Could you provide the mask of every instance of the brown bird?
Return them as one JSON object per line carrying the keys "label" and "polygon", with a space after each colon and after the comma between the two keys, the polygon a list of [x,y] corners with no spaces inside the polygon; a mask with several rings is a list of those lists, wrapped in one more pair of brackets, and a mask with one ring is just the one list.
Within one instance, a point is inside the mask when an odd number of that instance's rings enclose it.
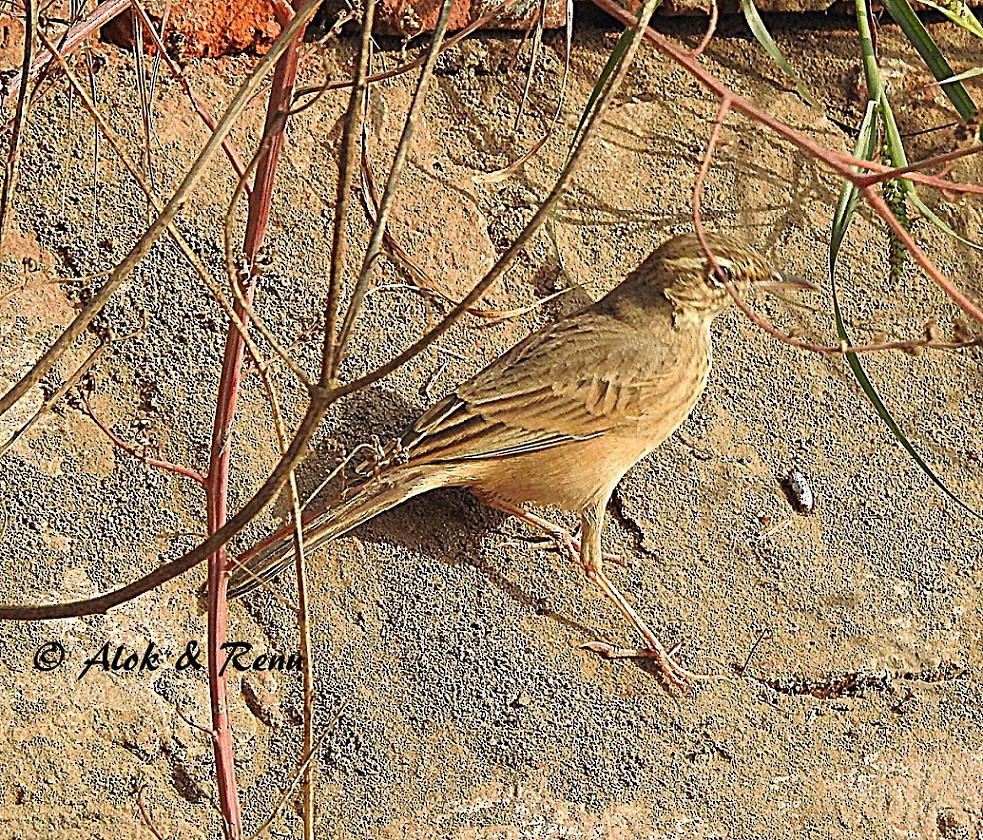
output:
{"label": "brown bird", "polygon": [[[716,272],[694,234],[683,234],[664,243],[615,289],[583,311],[551,323],[526,338],[423,413],[373,466],[374,475],[341,500],[310,516],[304,527],[305,547],[309,552],[408,499],[439,487],[466,486],[483,502],[548,531],[579,556],[579,565],[643,636],[644,649],[620,650],[598,641],[583,646],[605,657],[641,656],[655,658],[667,680],[674,684],[701,679],[678,664],[604,572],[600,538],[606,505],[621,476],[680,427],[703,391],[711,365],[710,322],[732,303],[724,282],[731,282],[741,293],[756,289],[813,288],[810,283],[777,273],[762,256],[727,235],[706,235],[717,264]],[[237,597],[272,579],[292,561],[292,537],[288,528],[241,555],[230,579],[229,596]],[[521,509],[523,504],[552,505],[581,514],[581,534],[578,544],[565,530]]]}

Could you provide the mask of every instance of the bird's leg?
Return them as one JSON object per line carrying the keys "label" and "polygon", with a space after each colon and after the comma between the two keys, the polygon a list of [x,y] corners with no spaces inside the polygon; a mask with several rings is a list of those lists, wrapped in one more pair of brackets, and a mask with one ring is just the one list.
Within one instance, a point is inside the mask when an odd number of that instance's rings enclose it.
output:
{"label": "bird's leg", "polygon": [[[517,505],[513,505],[502,501],[479,497],[483,503],[506,514],[511,515],[531,526],[546,533],[553,541],[568,557],[575,565],[582,566],[582,540],[562,526],[528,511]],[[603,553],[603,560],[621,565],[625,565],[623,558],[615,554]]]}
{"label": "bird's leg", "polygon": [[588,579],[599,586],[605,594],[618,608],[627,620],[633,624],[645,641],[648,648],[633,650],[619,649],[600,641],[590,642],[580,646],[606,658],[650,658],[656,660],[666,680],[675,685],[681,686],[687,683],[709,680],[714,677],[695,674],[681,666],[661,644],[656,636],[641,617],[604,573],[601,546],[601,535],[607,498],[605,497],[586,507],[582,513],[581,563]]}

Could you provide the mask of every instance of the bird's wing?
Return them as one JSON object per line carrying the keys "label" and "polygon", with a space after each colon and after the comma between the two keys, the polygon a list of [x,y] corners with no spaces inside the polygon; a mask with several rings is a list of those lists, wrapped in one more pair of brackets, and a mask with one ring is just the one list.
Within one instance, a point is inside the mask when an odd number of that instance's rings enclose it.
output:
{"label": "bird's wing", "polygon": [[549,325],[512,348],[453,393],[427,410],[400,439],[400,448],[410,460],[448,461],[516,455],[594,437],[616,428],[637,424],[666,393],[668,376],[673,361],[669,347],[659,346],[620,322],[589,311]]}

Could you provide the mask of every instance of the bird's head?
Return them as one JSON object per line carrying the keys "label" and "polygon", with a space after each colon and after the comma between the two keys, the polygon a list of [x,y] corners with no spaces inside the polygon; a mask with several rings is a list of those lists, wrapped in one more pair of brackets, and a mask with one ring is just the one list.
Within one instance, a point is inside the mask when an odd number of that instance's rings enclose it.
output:
{"label": "bird's head", "polygon": [[719,270],[715,269],[695,234],[689,233],[674,237],[663,244],[646,260],[663,296],[673,303],[676,316],[681,320],[707,320],[724,311],[734,301],[724,284],[732,283],[741,295],[760,290],[816,289],[811,283],[777,270],[760,254],[730,235],[707,233],[705,238]]}

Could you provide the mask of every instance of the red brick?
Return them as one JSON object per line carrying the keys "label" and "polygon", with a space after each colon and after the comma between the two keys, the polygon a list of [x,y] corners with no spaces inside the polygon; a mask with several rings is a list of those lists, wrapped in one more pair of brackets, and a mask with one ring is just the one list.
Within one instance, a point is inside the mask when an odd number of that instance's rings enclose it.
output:
{"label": "red brick", "polygon": [[[182,58],[207,57],[245,52],[261,54],[266,51],[281,29],[268,0],[173,0],[167,29],[171,43],[177,33]],[[376,32],[407,37],[434,30],[439,14],[442,0],[378,0],[376,15]],[[452,32],[465,27],[500,4],[499,0],[455,0],[448,29]],[[493,29],[525,29],[539,8],[539,0],[517,0],[513,7],[484,28]],[[133,42],[131,14],[125,13],[101,30],[103,39],[123,47],[131,47]],[[547,29],[565,26],[566,0],[547,0],[545,22]]]}
{"label": "red brick", "polygon": [[[182,58],[206,57],[240,53],[265,53],[280,32],[280,26],[273,11],[273,6],[266,0],[174,0],[165,32],[165,43],[170,48],[177,34],[180,45],[179,51]],[[103,39],[123,47],[131,47],[133,42],[132,14],[126,12],[101,30]],[[159,15],[151,14],[152,19],[159,23]],[[145,43],[150,44],[149,38],[145,38]]]}

